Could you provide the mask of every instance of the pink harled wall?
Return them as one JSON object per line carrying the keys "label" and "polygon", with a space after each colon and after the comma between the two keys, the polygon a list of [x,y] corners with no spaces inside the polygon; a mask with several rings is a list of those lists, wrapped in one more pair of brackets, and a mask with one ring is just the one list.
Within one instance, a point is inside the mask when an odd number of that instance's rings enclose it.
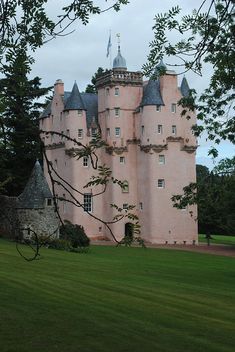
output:
{"label": "pink harled wall", "polygon": [[[143,92],[143,85],[139,82],[132,84],[130,77],[132,73],[122,82],[104,82],[98,86],[98,118],[103,140],[107,141],[108,147],[98,152],[99,164],[105,164],[111,168],[113,177],[123,181],[127,181],[129,185],[129,191],[124,193],[117,184],[110,184],[104,194],[93,198],[93,216],[109,222],[117,213],[110,206],[111,202],[121,207],[125,204],[132,204],[137,206],[135,212],[139,217],[141,228],[141,235],[146,241],[154,243],[184,243],[188,244],[197,243],[197,212],[196,207],[191,207],[181,210],[174,208],[171,199],[172,195],[182,193],[182,188],[195,180],[195,159],[196,141],[191,132],[191,126],[196,123],[194,115],[190,120],[180,117],[180,107],[176,106],[176,111],[172,113],[172,104],[177,104],[181,96],[178,86],[176,73],[169,71],[160,78],[161,94],[164,104],[158,112],[155,105],[145,106],[139,110]],[[75,189],[95,195],[101,188],[90,187],[86,189],[82,188],[96,173],[89,162],[87,167],[83,165],[83,159],[74,158],[67,151],[77,147],[74,143],[56,136],[52,137],[43,135],[44,141],[47,146],[47,154],[58,172],[69,183],[66,187],[72,195],[63,190],[60,186],[56,185],[56,194],[74,202],[78,199],[82,203],[84,198]],[[64,93],[63,83],[59,79],[55,85],[55,91],[52,104],[50,117],[41,119],[40,128],[44,130],[52,130],[65,133],[85,144],[89,143],[91,138],[87,130],[86,111],[64,111],[63,97]],[[111,238],[110,234],[103,224],[91,217],[80,207],[76,207],[70,203],[60,201],[59,205],[61,217],[83,226],[90,237],[105,236]],[[128,220],[124,219],[119,222],[110,226],[119,241],[125,234],[125,224]],[[84,134],[82,139],[78,139],[78,129],[83,129]],[[164,180],[164,187],[159,187],[158,180]],[[159,134],[158,125],[162,125],[162,130]],[[120,136],[116,132],[116,128],[120,128]],[[159,156],[164,159],[164,163],[159,161]],[[173,134],[172,126],[176,127]]]}

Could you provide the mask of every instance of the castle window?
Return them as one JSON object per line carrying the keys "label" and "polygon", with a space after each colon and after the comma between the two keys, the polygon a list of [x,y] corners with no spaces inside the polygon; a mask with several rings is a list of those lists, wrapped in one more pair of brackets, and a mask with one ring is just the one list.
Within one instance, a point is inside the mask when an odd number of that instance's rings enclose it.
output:
{"label": "castle window", "polygon": [[123,204],[123,209],[128,209],[128,204],[126,203]]}
{"label": "castle window", "polygon": [[171,111],[172,113],[176,113],[176,105],[177,104],[173,103],[171,105]]}
{"label": "castle window", "polygon": [[139,204],[139,209],[142,210],[143,210],[143,203],[141,201]]}
{"label": "castle window", "polygon": [[157,112],[161,112],[161,106],[160,105],[156,105],[156,110]]}
{"label": "castle window", "polygon": [[159,161],[158,159],[159,164],[165,164],[165,156],[163,155],[159,155]]}
{"label": "castle window", "polygon": [[141,133],[143,137],[144,134],[144,126],[141,126]]}
{"label": "castle window", "polygon": [[124,181],[123,184],[122,189],[122,193],[129,193],[129,185],[128,181]]}
{"label": "castle window", "polygon": [[120,115],[120,108],[114,108],[115,113],[115,117],[119,117]]}
{"label": "castle window", "polygon": [[81,117],[82,115],[82,110],[78,110],[78,116]]}
{"label": "castle window", "polygon": [[61,131],[61,140],[62,142],[63,138],[64,131]]}
{"label": "castle window", "polygon": [[172,125],[172,134],[174,135],[178,134],[177,133],[176,125]]}
{"label": "castle window", "polygon": [[88,161],[89,161],[87,156],[84,156],[83,159],[83,165],[84,167],[88,167]]}
{"label": "castle window", "polygon": [[120,162],[121,164],[125,164],[125,157],[121,156],[120,158]]}
{"label": "castle window", "polygon": [[87,212],[92,212],[92,194],[84,194],[84,211]]}
{"label": "castle window", "polygon": [[96,128],[92,128],[91,131],[91,135],[92,137],[96,137],[97,133],[97,129]]}
{"label": "castle window", "polygon": [[106,88],[106,94],[107,96],[111,93],[110,92],[109,88]]}
{"label": "castle window", "polygon": [[53,199],[49,198],[47,200],[47,206],[52,206],[52,200]]}
{"label": "castle window", "polygon": [[64,112],[60,112],[60,121],[62,121],[63,113]]}
{"label": "castle window", "polygon": [[163,126],[162,125],[158,125],[158,134],[162,134],[163,132]]}
{"label": "castle window", "polygon": [[121,131],[120,127],[115,127],[115,135],[116,137],[120,137],[121,135]]}
{"label": "castle window", "polygon": [[81,138],[79,139],[83,138],[83,129],[78,129],[78,138]]}
{"label": "castle window", "polygon": [[165,180],[163,179],[158,179],[158,188],[165,188]]}
{"label": "castle window", "polygon": [[119,96],[119,88],[117,86],[115,89],[115,96]]}

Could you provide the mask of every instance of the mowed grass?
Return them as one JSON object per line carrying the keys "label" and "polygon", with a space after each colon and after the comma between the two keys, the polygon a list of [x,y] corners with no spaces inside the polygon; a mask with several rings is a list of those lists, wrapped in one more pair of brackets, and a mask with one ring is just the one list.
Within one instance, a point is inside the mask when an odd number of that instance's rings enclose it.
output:
{"label": "mowed grass", "polygon": [[[235,236],[231,236],[217,235],[211,235],[212,239],[210,241],[211,244],[219,244],[234,245],[235,247]],[[206,239],[205,235],[201,234],[199,236],[199,242],[206,243],[207,243],[207,239]]]}
{"label": "mowed grass", "polygon": [[88,254],[78,254],[46,249],[41,250],[43,259],[29,263],[20,258],[13,243],[0,240],[0,352],[52,352],[56,351],[63,352],[116,352],[133,351],[137,352],[154,351],[166,352],[175,351],[199,352],[234,351],[235,339],[235,259],[228,257],[162,249],[122,248],[93,246]]}

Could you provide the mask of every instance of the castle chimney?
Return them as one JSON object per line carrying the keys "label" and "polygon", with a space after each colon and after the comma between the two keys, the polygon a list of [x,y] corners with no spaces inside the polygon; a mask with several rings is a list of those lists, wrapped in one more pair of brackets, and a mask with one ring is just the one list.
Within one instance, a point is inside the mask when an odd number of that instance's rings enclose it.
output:
{"label": "castle chimney", "polygon": [[62,95],[64,95],[64,84],[62,80],[61,79],[57,79],[54,85],[54,90],[55,94]]}

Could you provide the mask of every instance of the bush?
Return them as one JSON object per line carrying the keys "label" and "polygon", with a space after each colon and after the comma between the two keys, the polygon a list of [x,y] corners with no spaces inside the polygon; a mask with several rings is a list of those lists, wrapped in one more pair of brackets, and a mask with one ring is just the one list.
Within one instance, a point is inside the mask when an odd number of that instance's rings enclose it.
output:
{"label": "bush", "polygon": [[90,239],[87,236],[82,226],[75,224],[73,224],[67,220],[66,219],[64,223],[60,228],[60,238],[69,242],[72,248],[72,249],[83,248],[89,247],[90,243]]}

